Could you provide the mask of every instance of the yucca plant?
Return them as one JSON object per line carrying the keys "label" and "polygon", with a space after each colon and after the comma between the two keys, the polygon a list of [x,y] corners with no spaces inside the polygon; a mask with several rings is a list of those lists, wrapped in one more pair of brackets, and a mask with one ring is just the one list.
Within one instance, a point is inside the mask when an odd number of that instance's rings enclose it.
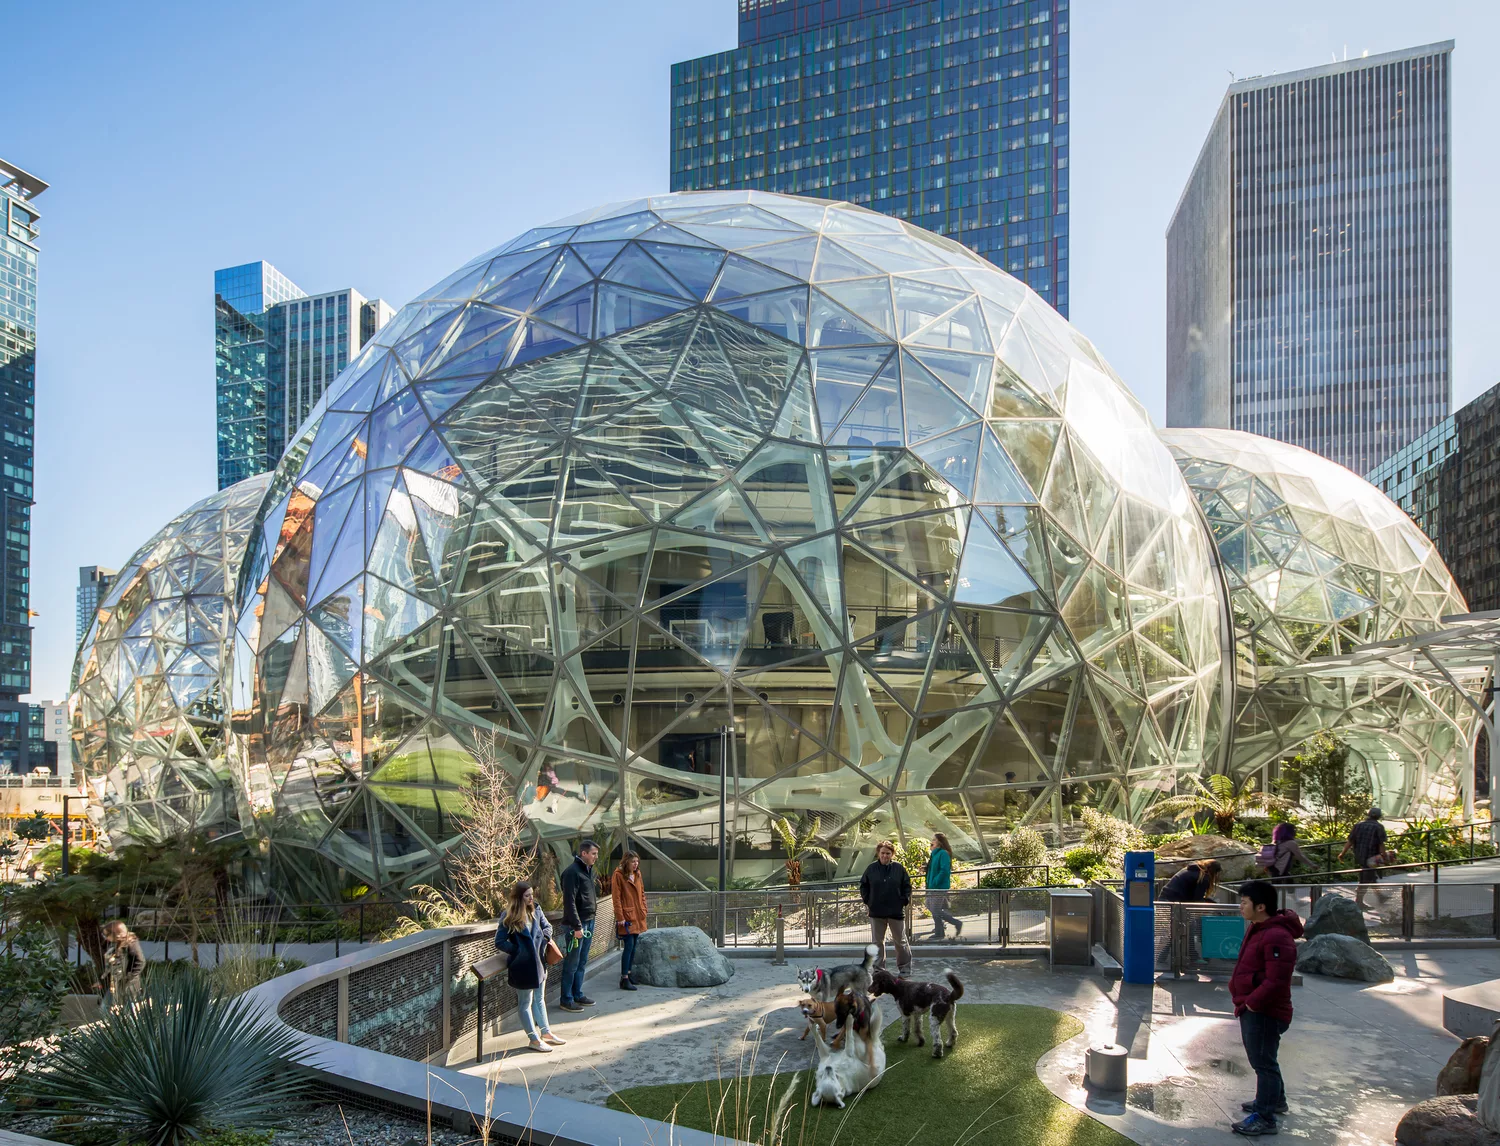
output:
{"label": "yucca plant", "polygon": [[795,825],[787,818],[773,818],[771,824],[780,840],[787,857],[784,864],[789,885],[793,887],[800,885],[803,858],[810,855],[832,862],[834,858],[828,849],[814,842],[821,828],[820,817],[813,816],[808,822]]}
{"label": "yucca plant", "polygon": [[145,1146],[186,1146],[218,1128],[260,1129],[278,1126],[309,1097],[310,1083],[290,1067],[306,1059],[297,1033],[273,1025],[251,997],[222,995],[199,973],[157,977],[137,1004],[112,1009],[100,1020],[64,1036],[58,1048],[12,1085],[11,1095],[65,1108],[109,1127],[120,1141]]}
{"label": "yucca plant", "polygon": [[1188,777],[1192,787],[1189,792],[1159,801],[1151,808],[1154,814],[1175,819],[1205,816],[1211,820],[1220,835],[1231,837],[1235,821],[1252,811],[1284,811],[1297,807],[1294,801],[1258,790],[1256,777],[1250,776],[1238,782],[1228,775],[1214,774],[1201,781],[1198,777]]}

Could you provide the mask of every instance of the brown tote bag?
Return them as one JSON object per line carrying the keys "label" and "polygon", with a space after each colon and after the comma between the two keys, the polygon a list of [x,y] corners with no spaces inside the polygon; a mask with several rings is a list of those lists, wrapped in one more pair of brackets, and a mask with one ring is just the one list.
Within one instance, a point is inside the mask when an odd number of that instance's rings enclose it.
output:
{"label": "brown tote bag", "polygon": [[563,953],[554,940],[549,939],[543,953],[544,962],[548,966],[554,966],[563,961],[564,957]]}

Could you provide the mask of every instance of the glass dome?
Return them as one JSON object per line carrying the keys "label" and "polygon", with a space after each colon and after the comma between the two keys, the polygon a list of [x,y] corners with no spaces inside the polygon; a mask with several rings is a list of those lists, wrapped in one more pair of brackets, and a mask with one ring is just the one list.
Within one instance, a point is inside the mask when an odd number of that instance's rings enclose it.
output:
{"label": "glass dome", "polygon": [[220,678],[233,628],[233,599],[249,536],[271,479],[268,474],[246,480],[201,500],[176,517],[132,556],[115,580],[84,637],[76,657],[70,703],[75,760],[98,795],[108,835],[113,842],[148,841],[198,830],[215,832],[233,829],[238,820],[225,752],[225,704]]}
{"label": "glass dome", "polygon": [[403,309],[338,380],[279,465],[248,560],[236,642],[234,705],[247,795],[283,854],[314,852],[377,886],[396,885],[432,869],[457,832],[451,815],[476,752],[499,757],[537,834],[555,842],[626,829],[666,880],[702,881],[714,870],[720,781],[726,788],[737,876],[775,872],[771,817],[816,817],[848,870],[880,835],[946,832],[961,854],[978,858],[1015,822],[1062,823],[1074,802],[1135,816],[1181,772],[1212,766],[1221,747],[1219,582],[1191,494],[1145,412],[1090,344],[1027,288],[958,244],[851,205],[737,191],[669,195],[614,205],[532,231],[472,261]]}
{"label": "glass dome", "polygon": [[1435,630],[1445,617],[1468,609],[1435,546],[1409,517],[1372,484],[1338,464],[1296,446],[1242,432],[1218,429],[1169,429],[1162,433],[1199,501],[1216,540],[1229,591],[1235,638],[1234,673],[1237,699],[1231,763],[1239,774],[1249,773],[1288,754],[1320,728],[1334,729],[1367,759],[1378,794],[1388,808],[1407,807],[1414,799],[1440,803],[1456,794],[1455,756],[1466,745],[1473,720],[1455,690],[1369,677],[1322,678],[1281,673],[1312,658],[1346,653],[1358,646]]}

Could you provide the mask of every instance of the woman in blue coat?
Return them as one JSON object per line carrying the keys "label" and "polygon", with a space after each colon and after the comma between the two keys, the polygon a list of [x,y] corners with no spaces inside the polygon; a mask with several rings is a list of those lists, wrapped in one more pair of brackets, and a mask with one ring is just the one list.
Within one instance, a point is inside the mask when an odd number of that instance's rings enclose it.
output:
{"label": "woman in blue coat", "polygon": [[551,1033],[545,1002],[546,965],[544,953],[553,935],[553,929],[535,900],[532,885],[520,880],[513,889],[508,907],[495,936],[495,947],[509,956],[506,979],[516,992],[518,1012],[532,1050],[549,1053],[552,1046],[564,1045],[565,1041]]}

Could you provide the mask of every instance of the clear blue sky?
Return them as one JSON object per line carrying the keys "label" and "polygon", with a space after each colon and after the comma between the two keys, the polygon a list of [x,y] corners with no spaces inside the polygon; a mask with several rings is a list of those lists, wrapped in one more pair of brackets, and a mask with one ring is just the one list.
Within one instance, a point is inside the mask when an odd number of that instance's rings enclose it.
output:
{"label": "clear blue sky", "polygon": [[[76,568],[81,564],[117,565],[173,514],[214,489],[212,270],[264,257],[310,292],[351,286],[399,305],[474,254],[528,227],[592,204],[668,188],[669,64],[735,44],[734,0],[391,3],[322,0],[310,3],[105,5],[61,2],[8,10],[6,56],[7,115],[0,124],[0,154],[52,184],[41,200],[36,502],[33,541],[34,697],[63,697],[71,668]],[[1144,0],[1074,0],[1072,22],[1072,314],[1159,418],[1163,407],[1164,229],[1230,76],[1292,70],[1332,59],[1454,37],[1455,396],[1463,401],[1498,380],[1485,349],[1500,236],[1492,206],[1498,173],[1490,119],[1499,101],[1500,7],[1488,4],[1263,0],[1254,5]]]}

